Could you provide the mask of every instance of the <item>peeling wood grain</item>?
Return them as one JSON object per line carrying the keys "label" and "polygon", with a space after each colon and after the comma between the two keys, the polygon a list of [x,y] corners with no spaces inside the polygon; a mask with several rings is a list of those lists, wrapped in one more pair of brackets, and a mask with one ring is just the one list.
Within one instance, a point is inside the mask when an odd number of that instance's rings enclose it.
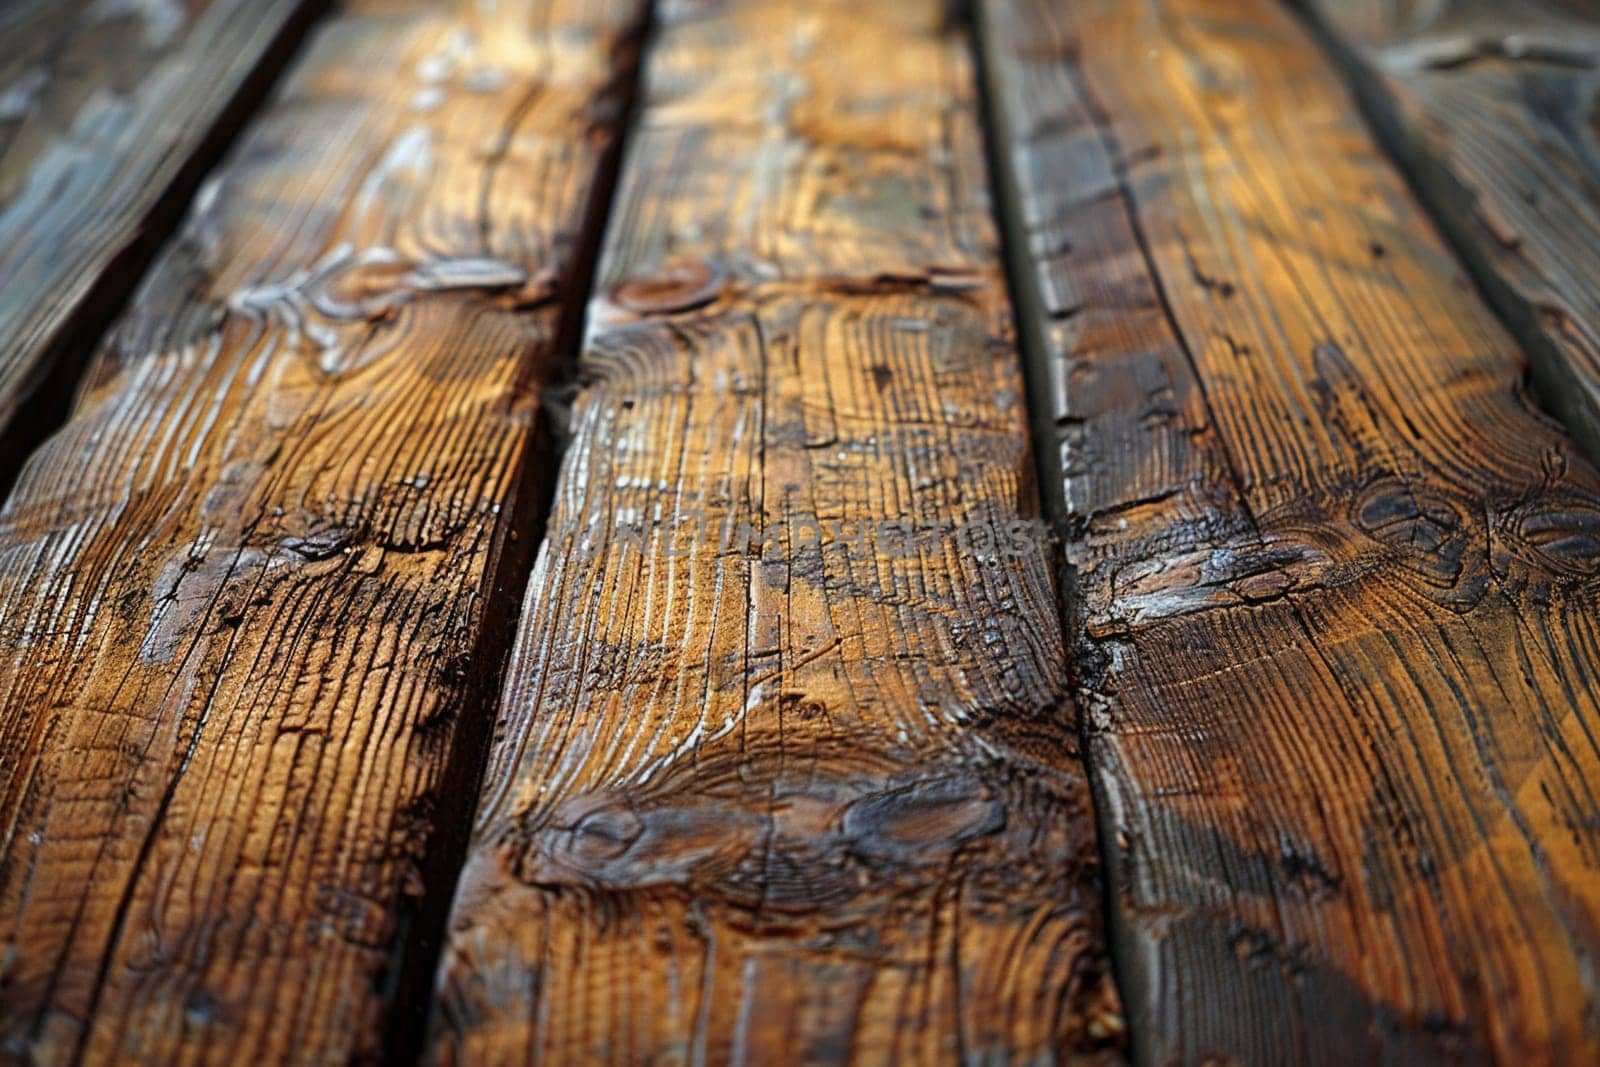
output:
{"label": "peeling wood grain", "polygon": [[0,494],[8,488],[27,453],[61,416],[85,359],[187,202],[222,145],[243,122],[288,56],[321,0],[16,0],[0,10],[0,368]]}
{"label": "peeling wood grain", "polygon": [[1116,951],[1137,1053],[1152,1063],[1591,1062],[1599,1055],[1600,839],[1594,784],[1600,776],[1600,479],[1565,436],[1529,406],[1516,347],[1462,276],[1306,33],[1272,0],[991,0],[982,7],[1005,145],[1021,196],[1024,265],[1046,346],[1077,616],[1074,661],[1111,871]]}
{"label": "peeling wood grain", "polygon": [[1300,1],[1322,25],[1333,50],[1353,75],[1363,103],[1412,173],[1493,302],[1530,353],[1542,400],[1564,421],[1592,458],[1600,457],[1600,152],[1596,122],[1600,101],[1600,5],[1590,0],[1448,0],[1418,8],[1398,0]]}
{"label": "peeling wood grain", "polygon": [[470,817],[472,753],[462,752],[498,687],[494,606],[509,618],[519,594],[515,525],[553,339],[574,314],[572,258],[616,124],[615,79],[628,68],[640,4],[560,0],[456,5],[354,0],[319,32],[311,52],[212,183],[93,363],[70,421],[27,465],[0,521],[0,1056],[50,1062],[332,1062],[374,1057],[417,914],[436,823]]}
{"label": "peeling wood grain", "polygon": [[1114,1056],[1122,1024],[1103,957],[1092,818],[1068,692],[1049,548],[1029,523],[1037,508],[1024,401],[989,209],[968,39],[933,0],[876,3],[744,0],[665,6],[601,267],[571,445],[524,610],[476,831],[441,970],[434,1053],[444,1062],[1029,1062]]}

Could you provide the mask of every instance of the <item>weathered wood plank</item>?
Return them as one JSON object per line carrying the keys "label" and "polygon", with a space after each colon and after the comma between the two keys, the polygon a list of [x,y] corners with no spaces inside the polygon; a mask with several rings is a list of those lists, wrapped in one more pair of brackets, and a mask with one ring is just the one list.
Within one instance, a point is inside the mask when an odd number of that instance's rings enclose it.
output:
{"label": "weathered wood plank", "polygon": [[1593,1062],[1600,1049],[1595,955],[1600,952],[1600,839],[1594,783],[1600,779],[1600,480],[1567,439],[1528,404],[1517,349],[1465,280],[1304,30],[1272,0],[989,0],[985,33],[1010,162],[1022,195],[1020,231],[1053,379],[1077,627],[1074,660],[1111,868],[1116,952],[1137,1051],[1150,1062],[1508,1062]]}
{"label": "weathered wood plank", "polygon": [[290,52],[320,0],[165,0],[161,2],[109,2],[105,0],[17,0],[0,8],[0,364],[0,492],[10,485],[28,450],[67,407],[76,371],[187,202],[223,141],[235,130]]}
{"label": "weathered wood plank", "polygon": [[602,262],[571,446],[527,599],[477,827],[441,970],[435,1053],[446,1062],[1039,1062],[1113,1045],[1121,1024],[1104,967],[1090,801],[1079,761],[1049,552],[1026,523],[1038,509],[1023,394],[989,208],[968,38],[931,0],[670,4],[646,64],[646,91]]}
{"label": "weathered wood plank", "polygon": [[519,592],[514,514],[528,505],[524,475],[538,427],[538,382],[564,318],[577,312],[568,275],[615,121],[615,88],[642,5],[626,0],[506,0],[490,5],[355,0],[320,30],[310,53],[213,183],[95,361],[70,422],[31,459],[0,519],[0,1033],[6,1057],[164,1062],[338,1062],[372,1055],[405,966],[408,931],[428,882],[434,823],[466,822]]}
{"label": "weathered wood plank", "polygon": [[1600,5],[1591,0],[1446,0],[1422,8],[1392,0],[1329,3],[1324,0],[1300,0],[1320,20],[1336,55],[1353,74],[1364,104],[1419,184],[1496,306],[1530,353],[1542,398],[1595,457],[1600,457],[1600,150],[1594,118],[1600,99]]}

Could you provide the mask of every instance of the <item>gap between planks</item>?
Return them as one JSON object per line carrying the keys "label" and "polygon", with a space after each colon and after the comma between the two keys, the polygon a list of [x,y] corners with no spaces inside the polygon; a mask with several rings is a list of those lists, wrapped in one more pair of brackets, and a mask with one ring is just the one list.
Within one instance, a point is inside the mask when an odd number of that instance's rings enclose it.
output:
{"label": "gap between planks", "polygon": [[581,223],[571,274],[573,282],[563,294],[558,333],[552,347],[555,364],[547,378],[536,385],[542,389],[545,414],[524,449],[521,486],[515,493],[505,554],[496,568],[484,624],[484,642],[476,657],[484,669],[481,713],[462,717],[463,734],[452,751],[439,794],[456,800],[437,818],[424,867],[425,889],[416,921],[409,932],[397,988],[385,1030],[383,1063],[399,1064],[422,1060],[447,921],[466,860],[507,669],[535,556],[542,543],[570,431],[567,404],[587,326],[598,258],[616,193],[620,168],[635,126],[642,58],[654,37],[657,0],[644,0],[639,20],[629,37],[619,42],[619,57],[613,69],[617,88],[600,92],[618,101],[616,131],[597,166],[592,195]]}
{"label": "gap between planks", "polygon": [[[1073,534],[1065,489],[1066,478],[1051,401],[1050,347],[1044,328],[1046,309],[1036,280],[1023,211],[1024,195],[1006,133],[1013,126],[1005,111],[993,57],[998,47],[984,0],[964,0],[961,12],[968,26],[984,134],[985,156],[994,191],[993,206],[1000,240],[1006,288],[1014,314],[1018,354],[1022,369],[1034,461],[1038,469],[1041,501],[1055,536],[1056,596],[1068,666],[1075,672],[1074,642],[1076,579],[1063,547]],[[1112,984],[1129,1012],[1125,1034],[1127,1056],[1132,1063],[1150,1062],[1142,1025],[1131,1014],[1133,1003],[1127,994],[1124,949],[1129,942],[1112,898],[1113,886],[1103,877],[1100,887]],[[1079,712],[1077,730],[1093,802],[1096,847],[1103,872],[1112,870],[1116,858],[1111,851],[1116,829],[1108,815],[1110,801],[1094,765],[1088,716]],[[1074,676],[1072,690],[1077,700],[1077,680]]]}

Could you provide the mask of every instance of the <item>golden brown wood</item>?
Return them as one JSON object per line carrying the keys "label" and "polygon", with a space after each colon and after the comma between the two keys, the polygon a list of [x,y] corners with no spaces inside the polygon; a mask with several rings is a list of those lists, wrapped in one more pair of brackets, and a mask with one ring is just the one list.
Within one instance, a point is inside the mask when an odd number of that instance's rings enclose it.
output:
{"label": "golden brown wood", "polygon": [[356,0],[320,31],[309,55],[212,184],[95,361],[70,422],[30,461],[0,519],[0,1054],[48,1061],[335,1062],[373,1054],[400,976],[418,895],[430,887],[423,868],[434,822],[470,818],[473,722],[486,721],[496,683],[494,612],[515,612],[514,523],[538,409],[537,378],[560,326],[574,250],[615,123],[613,90],[641,5],[575,0],[444,4]]}
{"label": "golden brown wood", "polygon": [[445,1062],[1036,1062],[1101,1050],[1121,1028],[1102,953],[1090,802],[1078,755],[1048,550],[1025,521],[1037,508],[1022,389],[990,218],[968,40],[932,0],[743,0],[666,6],[602,267],[570,450],[525,607],[477,828],[442,967],[435,1053]]}
{"label": "golden brown wood", "polygon": [[993,0],[983,6],[1005,143],[1019,189],[1029,291],[1050,362],[1075,583],[1076,667],[1111,867],[1117,956],[1137,1051],[1152,1063],[1593,1062],[1600,1053],[1595,960],[1600,951],[1600,746],[1600,480],[1559,430],[1529,407],[1516,348],[1465,281],[1307,35],[1273,0]]}
{"label": "golden brown wood", "polygon": [[120,300],[133,289],[140,271],[177,218],[217,148],[248,112],[289,51],[319,0],[15,0],[0,7],[0,491],[9,486],[28,449],[64,406],[84,349],[89,351]]}
{"label": "golden brown wood", "polygon": [[1502,314],[1528,348],[1544,399],[1586,447],[1591,458],[1600,456],[1600,143],[1597,139],[1596,108],[1600,106],[1600,4],[1592,0],[1447,0],[1420,6],[1400,0],[1303,0],[1328,32],[1335,53],[1349,67],[1369,111],[1409,167]]}

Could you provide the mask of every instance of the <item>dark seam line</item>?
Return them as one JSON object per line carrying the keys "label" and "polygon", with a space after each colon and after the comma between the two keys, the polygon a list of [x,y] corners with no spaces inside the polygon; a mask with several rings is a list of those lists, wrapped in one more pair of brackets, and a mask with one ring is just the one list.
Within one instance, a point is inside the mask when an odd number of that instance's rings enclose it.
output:
{"label": "dark seam line", "polygon": [[535,428],[516,460],[515,484],[494,555],[486,569],[484,615],[470,659],[454,737],[436,792],[440,802],[431,819],[430,834],[421,866],[423,891],[414,905],[402,898],[385,991],[387,1020],[382,1037],[382,1063],[413,1064],[425,1059],[435,983],[455,894],[470,852],[472,833],[492,747],[504,677],[516,640],[526,589],[547,524],[567,440],[567,428],[552,409],[563,385],[576,375],[600,251],[612,212],[628,143],[636,130],[643,59],[656,30],[654,4],[647,1],[637,24],[616,44],[610,82],[599,97],[617,99],[616,133],[597,165],[572,261],[561,282],[562,305],[546,365],[528,367],[521,380],[547,392]]}
{"label": "dark seam line", "polygon": [[[1004,112],[997,65],[990,60],[997,47],[984,0],[972,0],[967,11],[991,188],[991,202],[1001,239],[1005,276],[1013,312],[1043,506],[1057,535],[1055,591],[1067,664],[1074,665],[1073,647],[1080,636],[1075,621],[1076,576],[1064,553],[1070,533],[1064,475],[1051,402],[1049,348],[1043,327],[1043,300],[1039,289],[1022,212],[1021,186],[1010,151],[1016,130]],[[1119,923],[1110,874],[1115,869],[1111,852],[1110,800],[1092,763],[1093,747],[1087,717],[1076,707],[1075,724],[1095,812],[1095,841],[1100,860],[1100,900],[1105,948],[1110,964],[1110,978],[1127,1012],[1131,973],[1121,947],[1129,942]],[[1127,1032],[1130,1058],[1145,1063],[1143,1035],[1130,1017]]]}

